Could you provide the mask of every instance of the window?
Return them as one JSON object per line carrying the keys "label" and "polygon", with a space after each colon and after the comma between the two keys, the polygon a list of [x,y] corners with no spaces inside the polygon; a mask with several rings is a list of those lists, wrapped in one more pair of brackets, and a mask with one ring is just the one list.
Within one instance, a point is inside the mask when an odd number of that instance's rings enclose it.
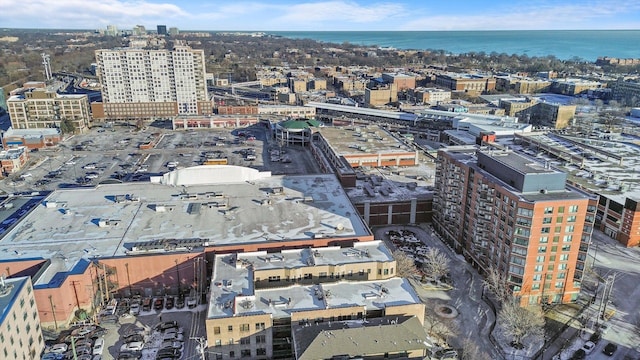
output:
{"label": "window", "polygon": [[242,349],[241,352],[241,358],[250,358],[251,356],[251,350],[249,349]]}
{"label": "window", "polygon": [[558,216],[556,219],[556,223],[561,223],[563,222],[563,218],[562,216]]}
{"label": "window", "polygon": [[518,215],[527,216],[531,217],[532,215],[533,217],[533,210],[531,209],[522,208],[518,208]]}
{"label": "window", "polygon": [[558,206],[558,213],[564,213],[565,208],[564,206],[560,206],[559,208]]}
{"label": "window", "polygon": [[229,345],[233,345],[234,344],[234,340],[233,338],[229,338],[228,343]]}
{"label": "window", "polygon": [[574,213],[578,212],[578,205],[573,205],[569,207],[569,211],[570,213]]}
{"label": "window", "polygon": [[542,274],[536,274],[533,276],[533,280],[536,281],[540,281],[542,276],[540,275]]}
{"label": "window", "polygon": [[566,273],[564,272],[559,272],[557,275],[557,279],[565,279],[566,277]]}
{"label": "window", "polygon": [[261,356],[265,356],[266,354],[266,348],[259,348],[257,349],[256,350],[256,355]]}
{"label": "window", "polygon": [[559,270],[566,270],[568,267],[568,265],[566,264],[559,264],[558,267]]}
{"label": "window", "polygon": [[233,330],[233,325],[228,325],[228,332],[232,332]]}
{"label": "window", "polygon": [[541,263],[543,263],[545,260],[545,256],[537,256],[536,258],[536,262]]}
{"label": "window", "polygon": [[562,247],[562,251],[565,252],[570,251],[571,247],[571,245],[563,245]]}
{"label": "window", "polygon": [[20,307],[23,308],[25,304],[25,300],[23,299],[21,299],[20,302]]}
{"label": "window", "polygon": [[242,332],[246,332],[250,331],[250,327],[248,323],[244,323],[246,324],[241,324],[240,327],[240,331]]}
{"label": "window", "polygon": [[563,261],[567,261],[569,259],[569,255],[567,254],[564,254],[560,255],[560,260]]}
{"label": "window", "polygon": [[256,323],[255,326],[255,330],[264,330],[265,328],[265,323],[263,322],[259,323]]}
{"label": "window", "polygon": [[550,227],[544,227],[541,229],[541,233],[546,234],[550,233]]}
{"label": "window", "polygon": [[567,222],[572,223],[572,222],[576,222],[576,216],[571,215],[573,216],[568,216],[567,218]]}
{"label": "window", "polygon": [[229,353],[229,357],[231,358],[235,358],[235,351],[230,351]]}
{"label": "window", "polygon": [[540,285],[539,283],[535,283],[533,284],[532,285],[532,290],[536,290],[540,289]]}
{"label": "window", "polygon": [[214,334],[218,335],[219,333],[220,335],[220,328],[221,327],[218,326],[214,327]]}
{"label": "window", "polygon": [[244,337],[246,338],[241,338],[240,340],[240,344],[243,345],[248,345],[252,342],[250,342],[250,338],[248,337]]}
{"label": "window", "polygon": [[565,227],[565,232],[570,233],[574,232],[574,225],[569,225]]}
{"label": "window", "polygon": [[542,243],[547,243],[548,241],[548,237],[546,236],[542,236],[544,237],[540,237],[539,242]]}
{"label": "window", "polygon": [[552,214],[553,212],[553,207],[546,207],[544,210],[544,214]]}
{"label": "window", "polygon": [[562,288],[564,286],[564,282],[563,281],[559,281],[555,283],[555,287],[558,288]]}
{"label": "window", "polygon": [[215,345],[216,347],[220,347],[221,345],[221,339],[216,339],[215,341]]}
{"label": "window", "polygon": [[535,272],[541,272],[543,270],[543,266],[541,265],[536,265],[534,269]]}
{"label": "window", "polygon": [[547,247],[545,246],[539,246],[538,249],[538,253],[546,253],[547,249]]}
{"label": "window", "polygon": [[544,218],[543,219],[543,224],[551,224],[552,222],[552,218],[550,217],[546,217]]}
{"label": "window", "polygon": [[264,335],[258,335],[254,338],[256,339],[256,344],[265,343],[266,343],[266,336]]}

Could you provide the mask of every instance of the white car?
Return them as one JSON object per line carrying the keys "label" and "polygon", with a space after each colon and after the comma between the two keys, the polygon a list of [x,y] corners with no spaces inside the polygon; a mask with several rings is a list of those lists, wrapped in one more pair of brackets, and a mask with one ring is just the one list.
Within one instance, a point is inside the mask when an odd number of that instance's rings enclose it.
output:
{"label": "white car", "polygon": [[49,352],[59,354],[65,353],[68,349],[68,345],[65,343],[60,343],[52,346],[49,350]]}
{"label": "white car", "polygon": [[123,344],[120,349],[120,351],[140,351],[143,349],[144,345],[144,343],[140,341],[136,341],[138,342],[132,342]]}
{"label": "white car", "polygon": [[592,341],[587,341],[583,346],[582,348],[587,355],[591,353],[594,349],[595,347],[595,343],[591,342]]}
{"label": "white car", "polygon": [[135,303],[133,304],[131,304],[129,312],[132,315],[139,315],[140,311],[140,305]]}
{"label": "white car", "polygon": [[100,355],[103,353],[104,347],[104,342],[105,342],[103,337],[99,337],[95,342],[93,346],[92,355]]}

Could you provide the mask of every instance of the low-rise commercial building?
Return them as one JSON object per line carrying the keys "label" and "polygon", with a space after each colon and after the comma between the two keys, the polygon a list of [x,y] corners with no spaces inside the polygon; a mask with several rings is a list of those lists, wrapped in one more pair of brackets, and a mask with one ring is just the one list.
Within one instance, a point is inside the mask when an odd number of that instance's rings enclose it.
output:
{"label": "low-rise commercial building", "polygon": [[24,146],[30,149],[39,149],[57,145],[62,139],[62,135],[59,129],[55,128],[27,129],[15,129],[11,127],[3,134],[2,141],[3,147],[7,149]]}
{"label": "low-rise commercial building", "polygon": [[415,317],[422,324],[425,308],[417,295],[405,279],[396,277],[396,264],[390,251],[380,240],[363,243],[356,243],[351,247],[334,247],[285,250],[278,252],[260,252],[217,255],[215,259],[206,325],[208,342],[211,351],[221,354],[222,358],[247,357],[259,359],[276,358],[290,358],[302,349],[293,349],[293,328],[298,324],[309,326],[322,323],[361,322],[375,318],[395,316]]}
{"label": "low-rise commercial building", "polygon": [[445,74],[436,74],[436,85],[448,89],[455,91],[461,91],[478,93],[479,94],[488,91],[495,90],[496,82],[495,78],[482,75],[472,74],[445,73]]}
{"label": "low-rise commercial building", "polygon": [[21,147],[9,148],[6,150],[0,151],[0,167],[2,176],[7,176],[11,174],[15,173],[22,169],[28,160],[29,159],[28,150],[25,146],[19,146]]}

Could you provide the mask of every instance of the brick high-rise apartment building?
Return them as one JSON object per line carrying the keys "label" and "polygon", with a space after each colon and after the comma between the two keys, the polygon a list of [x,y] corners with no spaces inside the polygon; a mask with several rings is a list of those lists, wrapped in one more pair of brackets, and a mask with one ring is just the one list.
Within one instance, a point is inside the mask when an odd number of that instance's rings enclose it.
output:
{"label": "brick high-rise apartment building", "polygon": [[439,151],[436,175],[436,193],[434,197],[434,228],[457,252],[462,253],[469,262],[483,273],[493,268],[498,270],[513,290],[513,294],[523,306],[528,304],[568,302],[576,300],[579,292],[597,206],[596,199],[585,193],[565,187],[566,174],[510,151],[476,151],[468,147]]}
{"label": "brick high-rise apartment building", "polygon": [[96,50],[97,74],[101,82],[103,103],[93,106],[94,117],[114,120],[121,119],[137,119],[169,117],[179,115],[203,115],[212,113],[212,107],[207,94],[204,54],[204,50],[195,50],[183,45],[176,45],[173,50],[155,50],[131,48]]}

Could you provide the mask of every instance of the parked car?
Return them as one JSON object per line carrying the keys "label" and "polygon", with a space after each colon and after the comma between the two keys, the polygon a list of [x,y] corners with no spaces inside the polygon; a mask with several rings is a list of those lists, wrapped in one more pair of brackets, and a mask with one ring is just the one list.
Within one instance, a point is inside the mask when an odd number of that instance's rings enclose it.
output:
{"label": "parked car", "polygon": [[162,310],[164,305],[164,301],[163,298],[156,298],[154,302],[154,309],[157,310]]}
{"label": "parked car", "polygon": [[103,353],[104,347],[104,338],[100,337],[101,338],[96,339],[95,344],[94,342],[92,354],[95,355],[100,355]]}
{"label": "parked car", "polygon": [[180,341],[180,342],[184,341],[184,339],[183,334],[173,332],[169,332],[164,334],[162,339],[163,343],[165,341]]}
{"label": "parked car", "polygon": [[185,301],[184,296],[179,296],[176,301],[175,307],[179,309],[180,309],[184,308],[185,304]]}
{"label": "parked car", "polygon": [[181,351],[178,349],[169,348],[165,348],[165,349],[158,350],[156,356],[165,357],[180,357],[181,355]]}
{"label": "parked car", "polygon": [[130,314],[133,315],[139,315],[140,311],[140,305],[136,303],[132,304],[131,305],[129,311]]}
{"label": "parked car", "polygon": [[151,310],[152,300],[151,298],[144,298],[142,302],[142,310],[145,311],[149,311]]}
{"label": "parked car", "polygon": [[594,349],[595,347],[595,343],[590,341],[587,341],[583,346],[582,348],[587,355],[591,353]]}
{"label": "parked car", "polygon": [[618,346],[616,344],[612,343],[609,343],[604,347],[603,352],[604,354],[608,356],[612,356],[616,351]]}
{"label": "parked car", "polygon": [[49,350],[49,352],[54,353],[60,354],[65,353],[68,349],[68,345],[65,343],[60,343],[52,346]]}
{"label": "parked car", "polygon": [[174,306],[174,298],[172,297],[167,297],[165,301],[165,308],[168,310],[172,309]]}
{"label": "parked car", "polygon": [[142,342],[144,341],[144,339],[143,335],[139,334],[133,334],[126,336],[123,339],[124,344],[125,343]]}
{"label": "parked car", "polygon": [[586,358],[586,352],[582,348],[575,351],[571,358],[573,360],[582,360]]}
{"label": "parked car", "polygon": [[144,346],[144,342],[140,341],[133,341],[135,342],[131,342],[123,344],[120,349],[121,352],[130,351],[140,351],[142,350]]}
{"label": "parked car", "polygon": [[154,330],[163,332],[166,330],[168,330],[174,328],[178,328],[179,326],[177,322],[178,321],[166,321],[157,324],[154,326]]}

